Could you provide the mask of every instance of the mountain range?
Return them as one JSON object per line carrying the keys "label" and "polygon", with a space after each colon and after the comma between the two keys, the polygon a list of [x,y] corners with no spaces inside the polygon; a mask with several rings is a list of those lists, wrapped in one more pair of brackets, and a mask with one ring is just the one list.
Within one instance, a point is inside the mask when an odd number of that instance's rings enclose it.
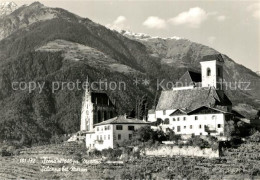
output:
{"label": "mountain range", "polygon": [[[86,18],[80,17],[63,9],[47,7],[38,2],[22,6],[10,13],[0,16],[0,140],[8,140],[24,144],[47,142],[53,135],[73,133],[79,130],[80,117],[83,89],[65,89],[59,88],[53,93],[52,82],[85,82],[87,77],[92,82],[102,80],[108,82],[125,82],[127,89],[105,90],[110,98],[116,100],[119,115],[130,111],[135,107],[137,98],[144,95],[148,96],[150,108],[153,106],[158,93],[156,84],[158,79],[163,79],[176,82],[186,70],[200,71],[200,60],[206,55],[218,54],[221,53],[207,46],[182,38],[177,37],[167,38],[153,37],[143,34],[138,34],[125,31],[120,32],[109,29]],[[226,93],[232,101],[234,109],[240,112],[249,118],[254,118],[260,108],[259,82],[260,78],[256,73],[232,60],[226,55],[222,54],[224,61],[224,79],[229,82],[241,81],[250,83],[248,90],[236,89],[227,89]],[[13,90],[13,82],[34,82],[46,84],[40,94],[39,87],[32,92],[25,90]],[[134,85],[134,79],[147,79],[149,84]]]}

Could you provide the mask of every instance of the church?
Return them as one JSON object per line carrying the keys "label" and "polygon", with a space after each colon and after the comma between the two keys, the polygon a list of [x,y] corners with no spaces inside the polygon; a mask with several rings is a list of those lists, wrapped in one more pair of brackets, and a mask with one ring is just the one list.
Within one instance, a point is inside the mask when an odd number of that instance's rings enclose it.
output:
{"label": "church", "polygon": [[154,110],[149,111],[148,117],[148,121],[160,121],[162,122],[160,126],[164,131],[169,128],[173,130],[176,134],[187,135],[206,135],[225,136],[225,126],[227,121],[232,118],[233,114],[231,113],[232,109],[232,103],[226,95],[223,89],[223,67],[224,61],[221,55],[217,55],[204,56],[200,63],[201,65],[201,73],[187,71],[179,80],[176,84],[173,89],[162,91],[156,107]]}
{"label": "church", "polygon": [[100,123],[108,119],[115,117],[117,114],[115,104],[115,100],[111,100],[105,92],[93,91],[92,91],[88,88],[87,88],[84,95],[82,103],[81,118],[81,122],[80,131],[93,131],[94,124]]}
{"label": "church", "polygon": [[82,101],[81,117],[80,124],[80,131],[72,135],[68,141],[85,141],[86,135],[86,133],[95,131],[94,130],[94,125],[115,117],[117,116],[116,105],[116,104],[115,100],[109,98],[109,96],[104,92],[95,90],[95,91],[90,90],[90,89],[91,88],[87,87],[84,93]]}

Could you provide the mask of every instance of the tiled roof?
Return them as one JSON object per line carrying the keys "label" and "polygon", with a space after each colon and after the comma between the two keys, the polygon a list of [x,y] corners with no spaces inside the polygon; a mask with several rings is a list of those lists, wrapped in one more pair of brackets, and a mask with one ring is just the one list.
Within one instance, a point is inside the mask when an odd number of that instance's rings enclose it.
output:
{"label": "tiled roof", "polygon": [[171,112],[170,116],[178,115],[182,115],[185,114],[185,116],[188,112],[186,110],[182,109],[179,109],[175,110],[172,114]]}
{"label": "tiled roof", "polygon": [[213,87],[200,87],[202,88],[198,88],[179,90],[172,90],[162,91],[162,92],[157,105],[156,110],[184,109],[189,110],[187,111],[193,110],[202,106],[215,107],[216,105],[223,106],[231,105],[232,104],[230,100],[229,100],[225,94],[223,97],[219,95],[220,93]]}
{"label": "tiled roof", "polygon": [[201,106],[203,107],[200,107],[191,111],[188,113],[189,115],[196,114],[206,114],[217,113],[232,114],[230,113],[229,112],[214,108],[205,106]]}
{"label": "tiled roof", "polygon": [[216,60],[220,62],[224,62],[224,60],[221,54],[212,54],[214,55],[209,55],[203,56],[201,61],[207,61]]}
{"label": "tiled roof", "polygon": [[94,126],[97,126],[109,124],[149,124],[149,122],[146,122],[141,120],[129,118],[127,118],[124,116],[118,116],[120,117],[115,117],[111,119],[104,121],[100,123],[95,124]]}
{"label": "tiled roof", "polygon": [[234,110],[231,111],[236,117],[241,118],[245,118],[245,116],[241,115],[241,114]]}

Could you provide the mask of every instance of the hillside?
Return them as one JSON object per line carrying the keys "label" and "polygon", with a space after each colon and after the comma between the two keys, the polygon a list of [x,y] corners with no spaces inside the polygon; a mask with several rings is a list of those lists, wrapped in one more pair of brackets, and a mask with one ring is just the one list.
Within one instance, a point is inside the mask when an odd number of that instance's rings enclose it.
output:
{"label": "hillside", "polygon": [[[131,110],[135,105],[136,97],[146,94],[152,103],[156,93],[156,85],[157,79],[168,79],[175,82],[187,69],[199,70],[199,61],[204,55],[217,53],[214,49],[183,39],[173,38],[169,39],[155,38],[149,38],[144,40],[127,36],[119,32],[113,31],[86,18],[80,17],[62,9],[56,8],[49,8],[37,2],[27,6],[22,6],[10,14],[0,18],[0,111],[0,140],[11,140],[17,143],[29,144],[47,141],[52,135],[76,132],[79,128],[82,95],[84,89],[76,89],[72,90],[60,88],[53,93],[52,82],[84,82],[88,76],[91,82],[100,80],[107,81],[125,82],[127,89],[107,90],[108,95],[117,101],[118,113],[122,114]],[[236,63],[225,55],[225,78],[232,81],[241,79],[253,82],[250,91],[229,91],[229,95],[235,105],[241,103],[252,109],[259,110],[259,83],[260,77],[250,70]],[[13,90],[12,82],[30,82],[45,83],[44,88],[40,94],[39,88],[30,93],[26,90]],[[150,85],[133,85],[134,78],[151,79]],[[248,114],[251,118],[255,114]]]}

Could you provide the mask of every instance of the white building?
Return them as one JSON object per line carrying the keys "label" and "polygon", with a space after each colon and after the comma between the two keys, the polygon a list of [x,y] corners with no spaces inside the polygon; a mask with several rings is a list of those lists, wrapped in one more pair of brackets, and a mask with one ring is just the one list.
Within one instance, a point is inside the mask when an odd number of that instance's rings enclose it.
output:
{"label": "white building", "polygon": [[163,122],[161,125],[162,129],[171,128],[176,134],[180,134],[209,135],[207,134],[216,135],[225,135],[224,127],[226,123],[232,116],[231,109],[232,111],[232,104],[222,89],[223,75],[223,65],[224,61],[221,55],[214,55],[210,56],[205,56],[201,62],[201,74],[199,73],[188,71],[184,74],[176,84],[176,87],[170,90],[162,91],[162,92],[155,110],[155,118],[151,112],[148,116],[153,118],[147,120],[150,121],[155,119]]}
{"label": "white building", "polygon": [[166,118],[161,126],[163,130],[167,131],[165,130],[168,128],[173,129],[176,134],[189,135],[210,135],[208,134],[215,136],[224,136],[225,132],[225,121],[229,119],[233,116],[232,113],[226,112],[225,111],[209,107],[203,106],[201,107],[196,109],[192,111],[188,112],[184,110],[180,109],[178,109],[169,115],[169,118]]}
{"label": "white building", "polygon": [[156,122],[156,118],[155,111],[156,110],[152,109],[148,111],[148,121],[151,122]]}
{"label": "white building", "polygon": [[87,132],[86,137],[86,147],[90,149],[95,149],[99,150],[117,147],[119,145],[124,141],[126,140],[130,140],[132,138],[133,134],[134,131],[141,127],[148,126],[149,124],[147,122],[135,119],[131,119],[127,118],[124,116],[120,116],[102,122],[94,125],[94,128],[92,132]]}

